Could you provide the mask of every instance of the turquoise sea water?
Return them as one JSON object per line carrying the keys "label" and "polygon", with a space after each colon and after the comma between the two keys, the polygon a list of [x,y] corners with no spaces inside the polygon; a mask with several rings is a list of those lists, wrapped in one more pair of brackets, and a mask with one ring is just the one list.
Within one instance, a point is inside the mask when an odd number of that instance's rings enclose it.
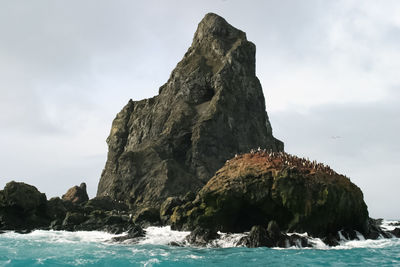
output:
{"label": "turquoise sea water", "polygon": [[167,246],[168,242],[181,240],[187,233],[171,231],[167,228],[150,228],[147,237],[138,244],[116,244],[109,241],[112,235],[99,232],[76,232],[36,231],[30,234],[22,235],[10,232],[0,235],[0,266],[147,266],[400,266],[400,239],[395,238],[391,239],[347,241],[343,241],[339,247],[331,248],[325,246],[316,239],[314,248],[310,249],[300,248],[291,248],[283,249],[230,247],[240,236],[226,236],[216,243],[220,248],[207,248],[179,247]]}

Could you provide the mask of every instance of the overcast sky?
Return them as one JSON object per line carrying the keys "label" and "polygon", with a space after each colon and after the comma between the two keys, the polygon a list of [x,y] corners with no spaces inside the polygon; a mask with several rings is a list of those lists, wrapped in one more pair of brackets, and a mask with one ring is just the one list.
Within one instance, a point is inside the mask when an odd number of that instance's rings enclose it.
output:
{"label": "overcast sky", "polygon": [[24,1],[0,1],[0,187],[10,180],[22,181],[34,185],[48,197],[61,196],[69,187],[86,181],[90,197],[94,197],[107,154],[106,140],[114,117],[130,99],[138,100],[156,95],[159,87],[167,81],[170,73],[189,47],[198,23],[207,12],[216,12],[234,26],[246,32],[249,40],[257,45],[257,74],[263,87],[269,114],[275,136],[285,142],[285,151],[323,162],[351,178],[362,190],[371,216],[400,219],[400,174],[400,15],[400,1],[351,1],[284,0],[268,1],[152,1],[52,0]]}

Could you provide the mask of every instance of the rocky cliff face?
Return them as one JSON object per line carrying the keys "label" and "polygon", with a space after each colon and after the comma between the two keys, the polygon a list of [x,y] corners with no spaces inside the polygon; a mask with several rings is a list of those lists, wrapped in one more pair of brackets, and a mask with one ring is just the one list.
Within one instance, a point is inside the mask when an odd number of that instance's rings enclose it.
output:
{"label": "rocky cliff face", "polygon": [[172,72],[168,81],[159,90],[159,95],[140,101],[130,101],[115,118],[107,142],[109,147],[108,158],[99,183],[97,196],[109,196],[114,199],[126,202],[134,209],[153,207],[158,208],[165,198],[184,194],[201,188],[225,162],[235,154],[260,146],[276,151],[283,151],[283,143],[273,137],[270,123],[266,112],[264,96],[260,83],[255,74],[255,45],[247,40],[245,33],[233,27],[216,14],[207,14],[199,24],[191,46]]}

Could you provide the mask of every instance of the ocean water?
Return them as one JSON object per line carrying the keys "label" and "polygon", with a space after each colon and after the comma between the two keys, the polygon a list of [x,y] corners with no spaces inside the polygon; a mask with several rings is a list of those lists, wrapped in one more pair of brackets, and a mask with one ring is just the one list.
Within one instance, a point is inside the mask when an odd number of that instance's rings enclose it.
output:
{"label": "ocean water", "polygon": [[241,238],[242,234],[222,234],[222,237],[207,248],[198,248],[187,246],[179,247],[167,245],[171,242],[177,242],[185,245],[183,241],[188,232],[171,231],[169,227],[149,227],[145,238],[136,244],[126,243],[114,243],[109,241],[114,235],[102,232],[35,231],[26,235],[9,232],[0,235],[0,266],[115,266],[119,267],[128,266],[264,266],[400,266],[400,239],[396,238],[389,239],[365,240],[360,235],[360,240],[352,241],[342,240],[341,245],[333,248],[325,246],[319,239],[310,239],[314,243],[314,248],[302,248],[294,247],[283,249],[234,247],[235,242]]}

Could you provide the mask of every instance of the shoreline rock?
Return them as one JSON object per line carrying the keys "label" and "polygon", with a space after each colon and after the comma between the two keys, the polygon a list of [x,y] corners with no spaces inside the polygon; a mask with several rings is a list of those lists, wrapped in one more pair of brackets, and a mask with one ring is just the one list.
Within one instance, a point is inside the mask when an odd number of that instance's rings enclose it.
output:
{"label": "shoreline rock", "polygon": [[[28,207],[37,207],[35,198],[20,198],[16,192],[29,192],[38,196],[44,195],[34,187],[23,183],[11,182],[5,188],[8,193],[4,194],[4,190],[0,190],[0,234],[6,233],[9,229],[21,234],[27,234],[35,230],[46,230],[91,231],[95,230],[118,234],[126,233],[125,235],[112,238],[110,242],[135,244],[142,238],[144,238],[146,233],[139,222],[134,222],[133,217],[128,208],[125,204],[113,201],[108,197],[96,197],[80,204],[74,204],[70,201],[64,201],[59,198],[52,198],[48,200],[46,209],[39,212],[44,217],[36,219],[41,224],[31,224],[23,226],[3,219],[11,215],[6,212],[16,213],[11,209],[3,208],[9,203],[20,203],[17,205]],[[287,234],[285,230],[281,229],[276,221],[270,221],[267,226],[255,225],[251,228],[249,233],[238,241],[236,246],[257,247],[279,247],[283,248],[291,246],[304,247],[309,247],[313,244],[304,236],[297,234]],[[212,245],[214,241],[220,237],[216,230],[204,228],[197,226],[183,241],[192,246],[203,247]],[[364,237],[370,239],[400,237],[400,227],[390,231],[385,231],[381,227],[382,220],[369,219],[369,231]],[[322,237],[322,241],[329,246],[339,245],[342,237],[351,240],[356,240],[360,237],[354,230],[350,229]],[[193,193],[178,200],[171,198],[166,202],[174,202],[180,205],[186,201],[193,201]],[[183,245],[179,243],[170,243],[171,246]],[[6,194],[10,199],[3,198]],[[177,207],[172,207],[173,212]]]}
{"label": "shoreline rock", "polygon": [[368,212],[361,190],[346,177],[338,174],[326,166],[282,152],[277,153],[260,150],[260,151],[241,155],[228,161],[204,187],[198,193],[195,200],[175,207],[169,221],[175,229],[192,230],[198,226],[224,232],[242,232],[249,231],[253,225],[267,226],[268,222],[272,220],[276,221],[285,232],[306,232],[317,237],[324,237],[330,234],[335,234],[342,229],[354,229],[364,234],[368,234]]}
{"label": "shoreline rock", "polygon": [[20,233],[28,233],[35,229],[46,230],[87,231],[99,230],[115,234],[126,232],[131,236],[134,236],[132,230],[133,228],[138,234],[142,228],[134,223],[132,219],[132,214],[129,210],[126,204],[117,202],[112,200],[108,197],[97,197],[90,200],[86,200],[87,193],[84,182],[80,187],[75,186],[68,190],[69,193],[65,194],[63,200],[58,197],[47,200],[45,194],[40,193],[36,187],[23,183],[13,181],[6,184],[4,190],[0,190],[0,230],[14,230]]}

